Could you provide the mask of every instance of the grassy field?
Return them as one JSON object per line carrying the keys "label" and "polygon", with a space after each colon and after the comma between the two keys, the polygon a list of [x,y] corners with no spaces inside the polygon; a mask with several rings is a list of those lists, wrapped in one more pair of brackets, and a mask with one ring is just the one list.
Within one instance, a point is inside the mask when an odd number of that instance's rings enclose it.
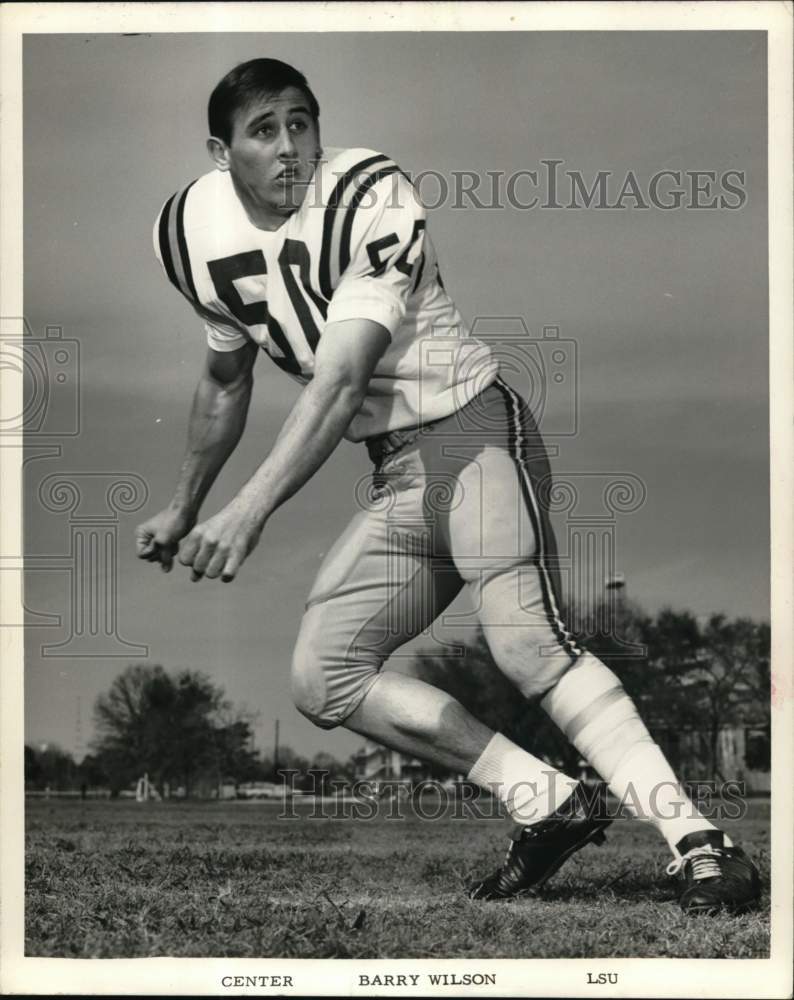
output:
{"label": "grassy field", "polygon": [[[614,823],[605,846],[584,848],[553,878],[542,897],[499,903],[469,902],[462,891],[469,876],[489,871],[504,855],[506,825],[501,819],[422,819],[410,812],[404,819],[278,819],[279,805],[242,803],[152,803],[48,800],[27,803],[26,953],[37,956],[94,957],[174,956],[327,957],[656,957],[761,958],[768,954],[768,894],[760,912],[741,917],[685,918],[675,903],[675,888],[663,877],[668,851],[654,830],[629,820]],[[751,802],[748,815],[737,825],[725,825],[755,858],[767,883],[769,875],[769,802]]]}

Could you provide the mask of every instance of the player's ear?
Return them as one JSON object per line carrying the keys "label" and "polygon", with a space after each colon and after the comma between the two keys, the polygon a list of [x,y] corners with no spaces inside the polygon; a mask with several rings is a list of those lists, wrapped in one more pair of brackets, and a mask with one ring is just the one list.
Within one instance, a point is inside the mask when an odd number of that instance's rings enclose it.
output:
{"label": "player's ear", "polygon": [[229,152],[227,144],[221,139],[212,136],[207,139],[206,147],[211,159],[220,170],[227,171],[229,168]]}

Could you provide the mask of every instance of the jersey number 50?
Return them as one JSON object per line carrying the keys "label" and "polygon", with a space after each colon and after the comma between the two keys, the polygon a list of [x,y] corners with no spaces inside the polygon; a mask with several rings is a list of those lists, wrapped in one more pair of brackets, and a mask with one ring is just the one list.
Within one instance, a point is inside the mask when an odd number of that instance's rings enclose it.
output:
{"label": "jersey number 50", "polygon": [[[208,268],[216,293],[239,322],[245,326],[266,325],[270,336],[284,357],[272,357],[281,368],[293,374],[300,374],[301,367],[281,325],[270,313],[265,299],[249,302],[244,302],[235,284],[238,279],[267,275],[266,261],[262,250],[251,250],[208,262]],[[327,313],[327,302],[309,285],[310,261],[308,247],[301,241],[286,239],[278,260],[285,287],[310,349],[315,351],[320,333],[312,315],[307,299],[311,300],[324,319]],[[297,267],[301,289],[292,267]]]}

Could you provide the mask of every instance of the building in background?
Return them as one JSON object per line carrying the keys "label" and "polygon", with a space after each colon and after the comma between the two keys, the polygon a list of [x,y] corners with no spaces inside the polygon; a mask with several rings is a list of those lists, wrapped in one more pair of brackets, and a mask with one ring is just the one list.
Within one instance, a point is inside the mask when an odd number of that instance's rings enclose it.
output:
{"label": "building in background", "polygon": [[400,781],[412,785],[430,778],[430,767],[418,759],[383,746],[371,740],[367,740],[361,748],[351,756],[354,767],[354,776],[355,780],[380,781]]}

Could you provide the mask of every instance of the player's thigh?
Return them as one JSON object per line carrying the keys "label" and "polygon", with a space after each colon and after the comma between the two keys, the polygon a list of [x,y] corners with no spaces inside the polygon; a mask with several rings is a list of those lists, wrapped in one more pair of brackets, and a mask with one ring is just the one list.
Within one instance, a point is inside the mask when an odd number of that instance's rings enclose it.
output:
{"label": "player's thigh", "polygon": [[329,725],[337,724],[354,711],[384,663],[395,650],[426,629],[464,585],[454,568],[431,557],[426,536],[419,524],[407,525],[383,514],[364,511],[357,515],[325,558],[309,597],[293,659],[293,695],[302,712]]}
{"label": "player's thigh", "polygon": [[440,424],[422,439],[415,462],[426,479],[426,506],[439,527],[441,542],[466,577],[531,559],[537,552],[543,555],[551,571],[556,572],[556,546],[546,507],[551,485],[550,467],[543,442],[528,407],[501,379],[469,405]]}
{"label": "player's thigh", "polygon": [[[553,685],[579,652],[563,621],[556,546],[544,499],[548,488],[548,465],[534,424],[520,424],[514,433],[493,433],[458,471],[457,501],[449,512],[448,529],[450,550],[456,566],[468,588],[495,661],[527,696],[537,695]],[[528,451],[528,443],[534,443],[534,452]]]}

